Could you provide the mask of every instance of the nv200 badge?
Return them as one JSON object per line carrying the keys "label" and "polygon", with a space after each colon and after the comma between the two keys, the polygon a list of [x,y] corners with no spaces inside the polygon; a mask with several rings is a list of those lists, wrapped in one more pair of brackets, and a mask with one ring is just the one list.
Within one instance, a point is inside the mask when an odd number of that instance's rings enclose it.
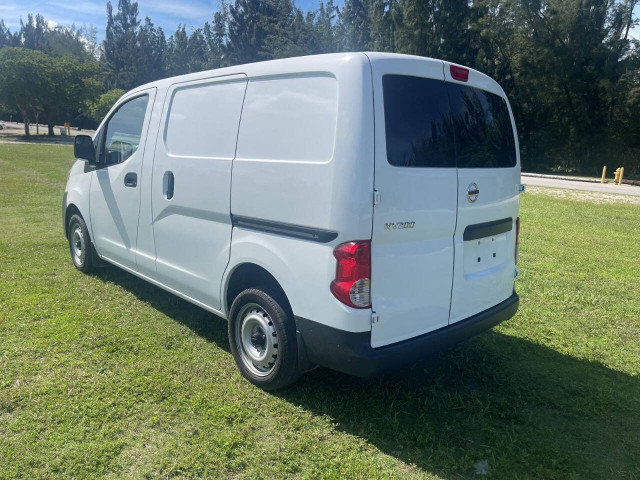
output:
{"label": "nv200 badge", "polygon": [[389,223],[385,223],[384,228],[386,230],[407,229],[411,229],[415,227],[415,221],[409,221],[405,222],[399,222],[395,223],[393,222]]}

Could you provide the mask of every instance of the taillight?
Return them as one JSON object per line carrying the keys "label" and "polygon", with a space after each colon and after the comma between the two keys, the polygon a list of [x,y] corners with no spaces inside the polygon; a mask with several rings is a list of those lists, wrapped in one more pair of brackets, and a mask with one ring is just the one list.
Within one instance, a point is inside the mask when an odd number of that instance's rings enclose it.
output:
{"label": "taillight", "polygon": [[462,67],[454,65],[450,65],[450,73],[453,79],[464,82],[467,82],[468,80],[469,73],[469,69]]}
{"label": "taillight", "polygon": [[334,251],[334,255],[337,260],[336,276],[330,287],[331,291],[336,298],[348,306],[355,308],[367,308],[371,307],[370,296],[371,252],[371,246],[369,241],[354,241],[341,244],[336,247]]}
{"label": "taillight", "polygon": [[520,223],[520,219],[521,218],[517,217],[516,222],[516,229],[515,227],[516,232],[515,251],[515,262],[517,266],[518,260],[519,243]]}

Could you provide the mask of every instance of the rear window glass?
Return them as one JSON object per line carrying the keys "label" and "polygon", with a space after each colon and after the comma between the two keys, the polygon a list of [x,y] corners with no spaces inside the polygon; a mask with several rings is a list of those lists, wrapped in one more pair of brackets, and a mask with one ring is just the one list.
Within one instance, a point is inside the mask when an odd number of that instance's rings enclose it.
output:
{"label": "rear window glass", "polygon": [[455,160],[451,135],[451,126],[450,111],[445,82],[426,78],[397,75],[384,75],[383,80],[384,112],[385,118],[387,159],[391,165],[409,167],[455,167]]}
{"label": "rear window glass", "polygon": [[433,79],[400,75],[384,75],[383,80],[384,110],[385,120],[387,159],[391,165],[408,167],[483,168],[493,168],[512,167],[516,165],[515,142],[507,104],[503,98],[480,89]]}
{"label": "rear window glass", "polygon": [[458,168],[497,168],[514,167],[516,163],[515,141],[510,117],[507,105],[504,99],[499,96],[483,90],[463,85],[447,83],[452,111],[453,128],[456,139],[456,155]]}

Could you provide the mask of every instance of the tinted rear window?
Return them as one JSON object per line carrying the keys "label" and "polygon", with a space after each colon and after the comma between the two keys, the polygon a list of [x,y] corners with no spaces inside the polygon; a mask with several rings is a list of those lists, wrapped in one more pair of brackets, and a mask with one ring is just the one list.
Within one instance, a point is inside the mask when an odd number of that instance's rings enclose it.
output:
{"label": "tinted rear window", "polygon": [[387,157],[391,165],[410,167],[455,167],[455,160],[450,130],[451,126],[450,111],[445,82],[431,79],[399,75],[384,75],[383,80],[384,109],[385,117]]}
{"label": "tinted rear window", "polygon": [[383,83],[387,157],[391,165],[409,167],[450,167],[469,168],[493,168],[512,167],[516,165],[515,141],[507,105],[504,99],[496,95],[476,88],[425,78],[400,75],[384,75]]}
{"label": "tinted rear window", "polygon": [[456,155],[458,168],[497,168],[514,167],[516,163],[515,141],[509,112],[505,100],[497,95],[475,88],[457,84],[447,83],[451,105],[453,125],[456,140]]}

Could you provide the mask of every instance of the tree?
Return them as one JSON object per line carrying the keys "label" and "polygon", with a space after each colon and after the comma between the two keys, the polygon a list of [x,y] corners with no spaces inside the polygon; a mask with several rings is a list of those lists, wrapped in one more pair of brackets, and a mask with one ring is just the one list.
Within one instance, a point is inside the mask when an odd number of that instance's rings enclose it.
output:
{"label": "tree", "polygon": [[141,55],[139,59],[139,69],[137,79],[141,84],[150,82],[164,77],[166,72],[167,43],[162,28],[155,28],[149,17],[146,17],[144,24],[139,30],[138,35],[138,43]]}
{"label": "tree", "polygon": [[39,50],[47,53],[49,49],[47,34],[49,29],[47,23],[42,15],[38,14],[34,16],[32,14],[28,14],[26,23],[21,18],[20,23],[21,25],[20,36],[22,40],[22,46],[28,49],[35,50]]}
{"label": "tree", "polygon": [[226,38],[228,10],[224,1],[221,5],[221,10],[215,13],[213,19],[213,23],[205,22],[203,33],[207,44],[208,68],[217,68],[227,65],[226,56]]}
{"label": "tree", "polygon": [[91,99],[86,102],[86,113],[89,118],[97,124],[99,124],[119,98],[125,93],[124,90],[118,89],[114,89],[100,95],[96,101]]}
{"label": "tree", "polygon": [[338,51],[338,35],[336,31],[335,25],[337,21],[338,9],[334,4],[333,0],[328,0],[326,4],[321,0],[317,10],[310,20],[313,25],[313,30],[315,34],[315,44],[313,50],[314,53],[328,53]]}
{"label": "tree", "polygon": [[208,47],[202,29],[199,28],[194,30],[188,38],[187,51],[187,71],[190,72],[202,71],[207,69],[208,61]]}
{"label": "tree", "polygon": [[[55,57],[71,56],[81,61],[95,61],[95,43],[86,37],[86,35],[92,36],[90,30],[77,29],[72,25],[67,27],[59,26],[46,30],[47,48],[45,52]],[[95,39],[95,33],[93,38]]]}
{"label": "tree", "polygon": [[370,50],[371,33],[369,19],[369,11],[372,4],[372,0],[345,0],[343,8],[341,12],[341,20],[343,24],[342,34],[343,38],[342,43],[343,49],[349,51]]}
{"label": "tree", "polygon": [[252,62],[268,59],[269,55],[265,55],[264,46],[268,34],[267,23],[269,16],[275,14],[275,10],[271,4],[264,0],[237,0],[229,7],[229,16],[227,28],[228,34],[228,51],[230,62],[234,64]]}
{"label": "tree", "polygon": [[103,53],[102,64],[107,73],[105,83],[108,88],[121,88],[128,90],[139,84],[138,78],[140,69],[139,64],[141,53],[138,42],[138,27],[140,23],[138,19],[138,4],[129,0],[118,0],[118,12],[114,15],[111,2],[107,2],[107,23],[103,45]]}
{"label": "tree", "polygon": [[35,111],[41,111],[43,95],[48,83],[47,75],[51,67],[50,57],[41,52],[14,47],[6,47],[0,50],[0,63],[3,67],[0,71],[0,103],[12,108],[16,108],[20,113],[24,121],[25,136],[29,137],[29,116]]}
{"label": "tree", "polygon": [[11,47],[19,46],[20,43],[18,35],[12,34],[9,28],[7,28],[3,20],[0,18],[0,49],[6,46]]}
{"label": "tree", "polygon": [[282,58],[310,54],[308,27],[300,10],[296,8],[292,0],[271,0],[263,4],[264,16],[258,21],[265,34],[260,50],[261,57],[265,59]]}
{"label": "tree", "polygon": [[101,87],[97,78],[98,70],[96,64],[89,62],[81,62],[71,57],[55,58],[49,58],[45,72],[46,83],[40,96],[43,111],[47,119],[48,131],[49,136],[54,135],[53,127],[57,123],[70,122],[76,119],[81,112],[81,108],[89,98],[93,98],[99,94]]}
{"label": "tree", "polygon": [[184,24],[179,26],[175,33],[169,38],[168,45],[168,50],[167,69],[170,75],[181,75],[189,72],[188,66],[189,62],[188,56],[189,54],[189,41]]}

